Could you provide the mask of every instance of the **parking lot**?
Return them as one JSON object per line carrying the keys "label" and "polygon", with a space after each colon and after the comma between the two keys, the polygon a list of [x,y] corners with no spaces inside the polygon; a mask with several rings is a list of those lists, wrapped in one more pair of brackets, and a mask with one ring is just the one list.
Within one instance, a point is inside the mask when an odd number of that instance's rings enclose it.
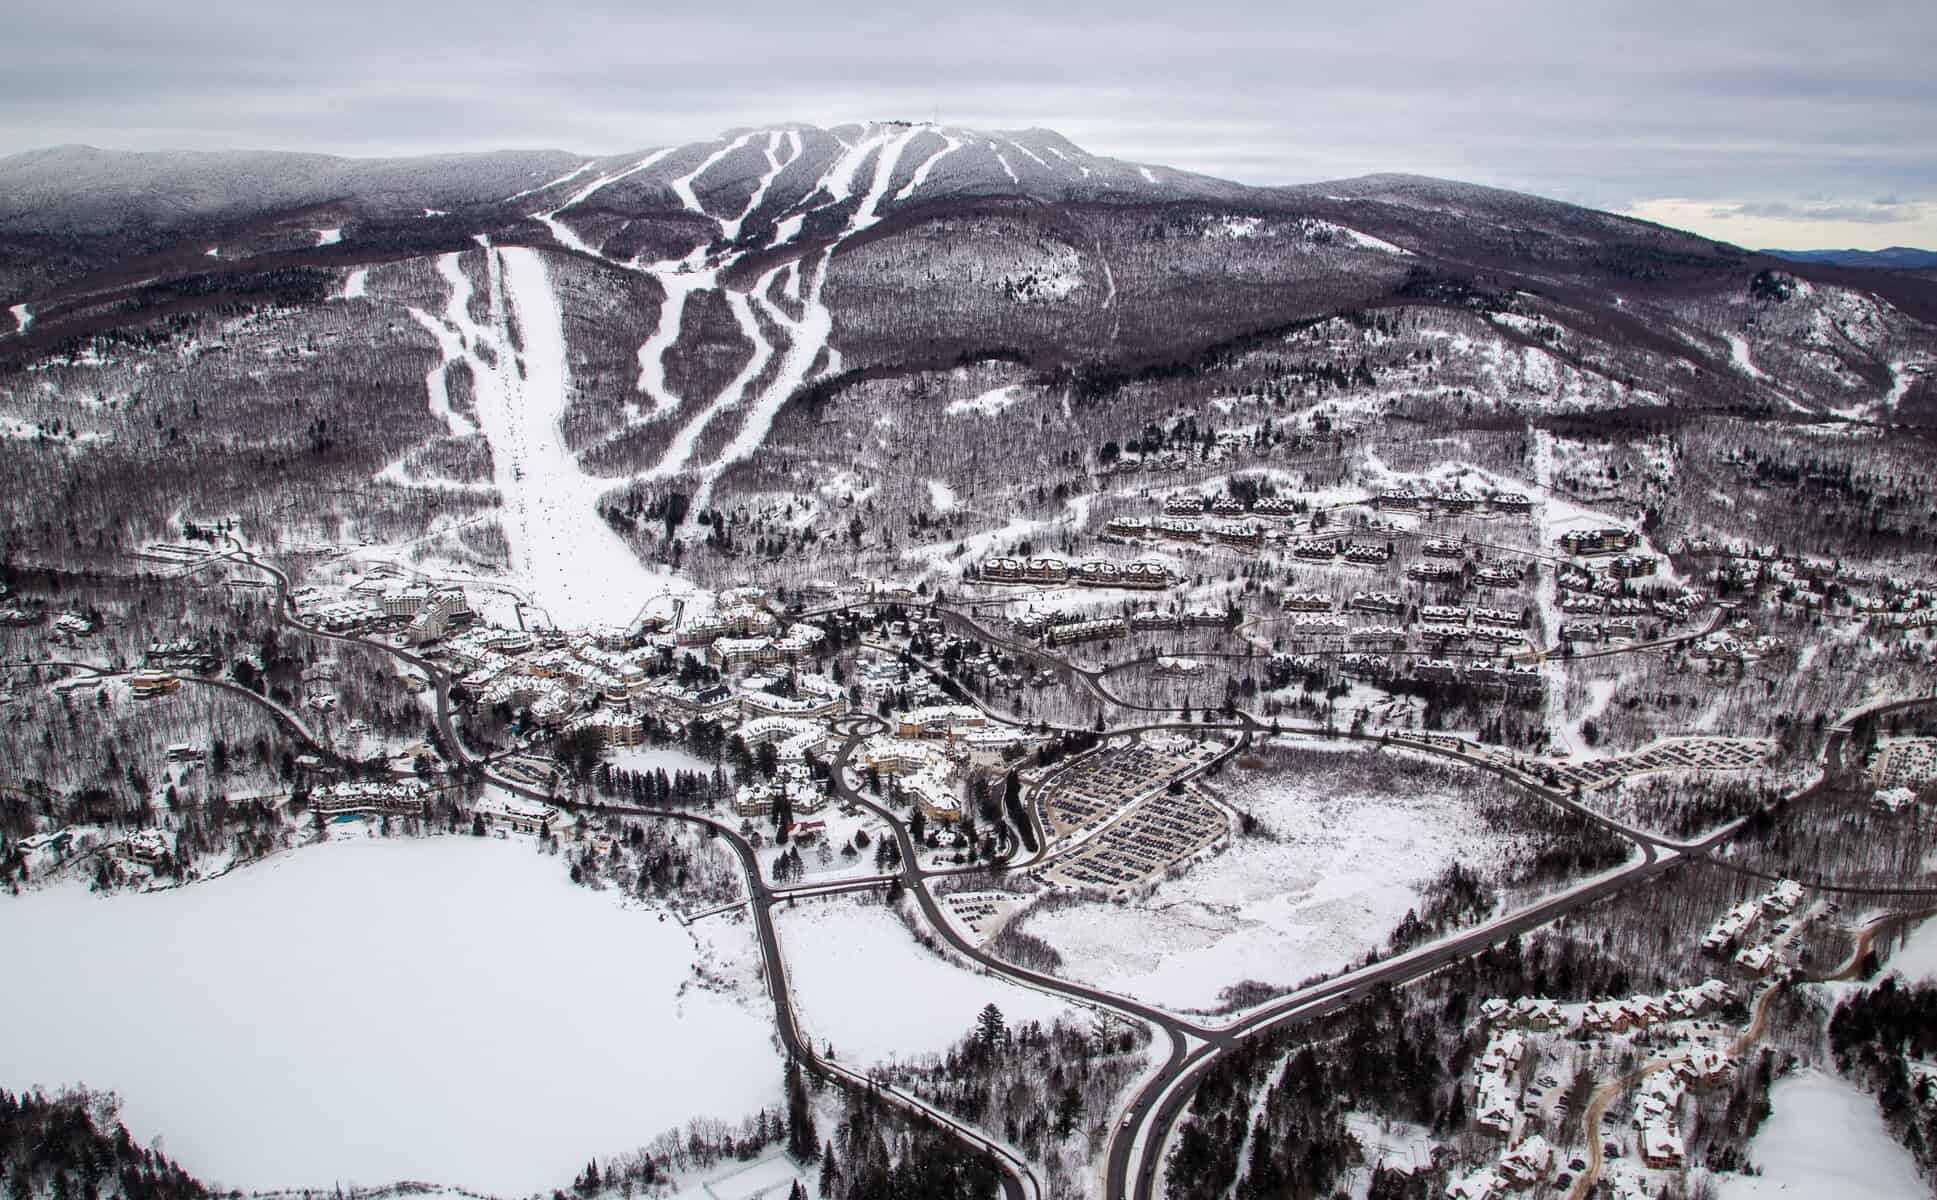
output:
{"label": "parking lot", "polygon": [[1654,771],[1693,769],[1711,771],[1742,770],[1755,767],[1763,763],[1774,747],[1770,739],[1704,737],[1688,737],[1668,740],[1635,753],[1618,757],[1557,765],[1554,769],[1563,783],[1591,790],[1607,787],[1621,779]]}
{"label": "parking lot", "polygon": [[1042,872],[1043,879],[1068,886],[1122,888],[1161,876],[1165,871],[1214,844],[1230,831],[1226,813],[1195,790],[1187,787],[1181,794],[1161,793],[1139,804],[1127,817],[1107,827],[1069,857],[1059,860]]}
{"label": "parking lot", "polygon": [[1219,747],[1192,746],[1183,752],[1134,741],[1128,745],[1106,747],[1087,756],[1051,778],[1035,795],[1038,815],[1052,843],[1067,837],[1078,836],[1117,815],[1142,795],[1162,787],[1215,755]]}
{"label": "parking lot", "polygon": [[1937,738],[1889,738],[1882,741],[1872,769],[1878,787],[1917,787],[1937,777]]}

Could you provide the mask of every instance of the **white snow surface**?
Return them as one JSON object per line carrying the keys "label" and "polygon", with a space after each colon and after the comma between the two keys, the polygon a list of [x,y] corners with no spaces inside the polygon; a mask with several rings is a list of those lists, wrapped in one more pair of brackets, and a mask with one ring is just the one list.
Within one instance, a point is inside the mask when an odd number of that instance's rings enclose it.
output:
{"label": "white snow surface", "polygon": [[972,398],[959,399],[948,404],[944,410],[947,416],[961,416],[973,413],[988,416],[996,415],[1023,399],[1019,385],[1010,385],[990,390]]}
{"label": "white snow surface", "polygon": [[956,508],[959,502],[957,494],[946,482],[938,479],[930,479],[927,484],[931,505],[938,512],[946,513]]}
{"label": "white snow surface", "polygon": [[475,287],[458,253],[442,255],[437,265],[452,289],[441,317],[413,308],[410,313],[437,339],[444,360],[426,376],[427,405],[455,433],[468,432],[473,423],[450,407],[444,376],[451,364],[463,361],[471,370],[478,428],[490,442],[494,485],[503,501],[497,517],[510,549],[510,573],[527,588],[555,626],[625,625],[655,596],[695,593],[696,586],[666,570],[648,569],[597,514],[597,501],[613,482],[584,473],[563,440],[560,421],[570,391],[561,310],[540,250],[495,247],[481,240],[488,307],[484,324],[472,318],[469,304]]}
{"label": "white snow surface", "polygon": [[1885,1128],[1875,1099],[1840,1077],[1812,1069],[1778,1081],[1771,1089],[1772,1114],[1750,1144],[1749,1159],[1762,1173],[1758,1176],[1720,1175],[1720,1200],[1761,1200],[1772,1197],[1817,1197],[1823,1200],[1897,1200],[1929,1194],[1908,1151],[1895,1141]]}
{"label": "white snow surface", "polygon": [[342,231],[340,227],[317,229],[317,247],[339,244],[342,240]]}
{"label": "white snow surface", "polygon": [[871,1064],[942,1052],[969,1033],[984,1004],[995,1003],[1011,1027],[1031,1021],[1047,1023],[1077,1010],[1058,998],[957,966],[921,947],[889,908],[839,896],[822,900],[806,900],[775,910],[775,923],[782,945],[796,1007],[804,1032],[818,1047],[830,1042],[841,1061]]}
{"label": "white snow surface", "polygon": [[357,299],[364,298],[367,293],[368,268],[359,267],[351,271],[346,278],[340,298],[345,299]]}
{"label": "white snow surface", "polygon": [[[163,1135],[170,1155],[207,1181],[253,1189],[415,1179],[506,1194],[530,1193],[565,1184],[588,1158],[634,1147],[697,1114],[735,1120],[774,1100],[781,1066],[766,1012],[691,986],[696,944],[682,925],[568,883],[561,859],[537,856],[529,839],[376,839],[359,836],[287,854],[218,879],[160,893],[105,898],[68,886],[0,902],[0,936],[16,966],[0,996],[0,1087],[85,1083],[121,1093],[124,1119],[141,1142]],[[624,1036],[598,1012],[624,1012]]]}
{"label": "white snow surface", "polygon": [[34,317],[26,303],[11,305],[9,311],[16,323],[16,332],[25,333],[32,323]]}
{"label": "white snow surface", "polygon": [[1937,984],[1937,918],[1923,922],[1888,960],[1887,969],[1902,976],[1909,983]]}
{"label": "white snow surface", "polygon": [[1183,879],[1162,881],[1150,896],[1122,904],[1085,904],[1029,917],[1025,928],[1061,952],[1070,978],[1176,1009],[1213,1009],[1223,988],[1250,979],[1285,986],[1346,966],[1383,943],[1417,899],[1419,888],[1455,860],[1476,866],[1501,852],[1502,839],[1476,827],[1470,809],[1446,792],[1427,789],[1404,795],[1363,794],[1328,777],[1309,781],[1280,775],[1240,802],[1283,840],[1239,839],[1225,852],[1191,869]]}
{"label": "white snow surface", "polygon": [[1723,335],[1729,347],[1731,365],[1745,376],[1761,381],[1767,381],[1770,377],[1754,363],[1746,339],[1739,334],[1731,333]]}

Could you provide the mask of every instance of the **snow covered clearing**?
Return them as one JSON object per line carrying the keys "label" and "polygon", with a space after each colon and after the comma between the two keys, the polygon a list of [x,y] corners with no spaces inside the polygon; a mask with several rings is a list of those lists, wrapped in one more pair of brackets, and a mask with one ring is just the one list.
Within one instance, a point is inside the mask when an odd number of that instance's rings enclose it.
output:
{"label": "snow covered clearing", "polygon": [[947,405],[944,411],[947,416],[961,416],[973,413],[985,416],[995,416],[1023,399],[1019,385],[1011,385],[987,391],[976,397],[957,400]]}
{"label": "snow covered clearing", "polygon": [[946,513],[956,508],[958,504],[958,497],[952,488],[943,481],[930,479],[927,486],[931,504],[936,511]]}
{"label": "snow covered clearing", "polygon": [[1355,247],[1398,256],[1410,256],[1412,252],[1395,244],[1346,226],[1331,225],[1331,229]]}
{"label": "snow covered clearing", "polygon": [[1759,381],[1768,381],[1770,377],[1754,363],[1746,339],[1739,334],[1730,333],[1722,335],[1729,348],[1731,366],[1744,375]]}
{"label": "snow covered clearing", "polygon": [[1902,976],[1909,983],[1937,984],[1937,919],[1925,920],[1889,959],[1887,969]]}
{"label": "snow covered clearing", "polygon": [[1885,410],[1894,413],[1917,378],[1910,370],[1907,362],[1893,360],[1890,364],[1891,380],[1891,387],[1884,400]]}
{"label": "snow covered clearing", "polygon": [[1256,791],[1232,799],[1262,821],[1275,837],[1240,838],[1224,853],[1126,904],[1087,904],[1044,911],[1027,917],[1026,928],[1062,953],[1070,978],[1179,1009],[1212,1009],[1225,988],[1250,979],[1287,987],[1315,974],[1342,968],[1380,945],[1418,900],[1419,888],[1456,860],[1473,866],[1496,858],[1507,840],[1478,827],[1471,810],[1448,785],[1425,784],[1402,795],[1327,773],[1316,778],[1282,772],[1255,784]]}
{"label": "snow covered clearing", "polygon": [[982,1006],[994,1002],[1011,1026],[1030,1021],[1049,1022],[1078,1011],[1058,998],[956,966],[920,946],[892,910],[878,903],[860,903],[850,896],[800,902],[777,910],[775,918],[803,1031],[818,1047],[829,1043],[843,1062],[869,1065],[943,1051],[969,1033]]}
{"label": "snow covered clearing", "polygon": [[34,317],[26,303],[11,305],[9,311],[16,324],[16,332],[25,333],[31,325]]}
{"label": "snow covered clearing", "polygon": [[1929,1194],[1910,1155],[1885,1129],[1876,1100],[1842,1078],[1812,1069],[1778,1081],[1771,1089],[1772,1114],[1750,1144],[1749,1159],[1762,1172],[1759,1176],[1719,1175],[1721,1200],[1761,1200],[1766,1197],[1814,1196],[1839,1200],[1888,1200]]}
{"label": "snow covered clearing", "polygon": [[1137,168],[1145,181],[1152,184],[1157,184],[1159,181],[1149,167],[1141,166]]}
{"label": "snow covered clearing", "polygon": [[[10,1088],[81,1081],[122,1094],[125,1120],[142,1141],[164,1134],[170,1153],[206,1180],[251,1189],[416,1179],[516,1195],[563,1185],[591,1157],[633,1147],[699,1113],[735,1120],[774,1100],[781,1068],[766,1014],[691,985],[698,951],[682,925],[568,883],[560,860],[535,854],[531,840],[352,838],[292,853],[218,879],[160,893],[102,898],[73,886],[37,892],[0,904],[0,929],[15,963],[32,962],[0,995],[0,1082]],[[630,1033],[614,1038],[609,1022],[586,1019],[586,1003],[623,1007]]]}
{"label": "snow covered clearing", "polygon": [[342,239],[342,231],[340,227],[320,229],[316,231],[317,239],[316,246],[321,247],[340,243]]}
{"label": "snow covered clearing", "polygon": [[347,275],[343,288],[337,297],[343,299],[360,299],[365,297],[367,293],[368,268],[356,268]]}
{"label": "snow covered clearing", "polygon": [[614,769],[635,772],[666,770],[670,774],[676,772],[701,772],[711,775],[714,765],[680,748],[636,746],[615,748],[607,757]]}

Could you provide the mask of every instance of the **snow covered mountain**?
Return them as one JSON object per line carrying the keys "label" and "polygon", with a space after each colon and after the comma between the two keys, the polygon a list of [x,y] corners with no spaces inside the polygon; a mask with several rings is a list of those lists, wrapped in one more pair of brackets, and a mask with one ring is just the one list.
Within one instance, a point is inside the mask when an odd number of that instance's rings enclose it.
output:
{"label": "snow covered mountain", "polygon": [[[0,429],[55,430],[150,470],[213,412],[225,415],[177,481],[216,512],[259,504],[260,468],[280,461],[370,491],[348,522],[458,521],[473,551],[529,577],[571,578],[588,545],[660,563],[627,584],[632,594],[664,587],[704,513],[733,499],[790,513],[796,539],[827,512],[786,499],[831,486],[839,504],[886,502],[904,516],[930,504],[913,459],[964,453],[951,414],[988,413],[992,431],[966,453],[1016,437],[988,472],[1020,474],[1204,414],[1257,407],[1321,433],[1361,412],[1511,424],[1527,414],[1720,411],[1922,422],[1937,416],[1937,284],[1910,274],[1781,261],[1641,221],[1520,194],[1412,176],[1377,176],[1292,188],[1261,188],[1092,155],[1057,134],[887,122],[831,128],[782,125],[601,159],[543,151],[378,162],[299,155],[126,155],[69,147],[0,159],[0,334]],[[164,487],[143,502],[160,528],[180,504]]]}

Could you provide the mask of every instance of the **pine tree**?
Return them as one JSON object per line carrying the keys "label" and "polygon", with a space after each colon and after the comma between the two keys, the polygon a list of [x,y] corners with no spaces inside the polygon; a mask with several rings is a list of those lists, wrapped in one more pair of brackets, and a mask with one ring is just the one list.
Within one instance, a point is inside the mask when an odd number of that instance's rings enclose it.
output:
{"label": "pine tree", "polygon": [[822,1165],[818,1185],[818,1194],[821,1200],[832,1200],[833,1195],[839,1184],[839,1172],[835,1158],[833,1142],[829,1140],[824,1144]]}
{"label": "pine tree", "polygon": [[977,1037],[984,1050],[991,1050],[1001,1038],[1005,1031],[1004,1018],[998,1007],[993,1002],[986,1004],[977,1017]]}

